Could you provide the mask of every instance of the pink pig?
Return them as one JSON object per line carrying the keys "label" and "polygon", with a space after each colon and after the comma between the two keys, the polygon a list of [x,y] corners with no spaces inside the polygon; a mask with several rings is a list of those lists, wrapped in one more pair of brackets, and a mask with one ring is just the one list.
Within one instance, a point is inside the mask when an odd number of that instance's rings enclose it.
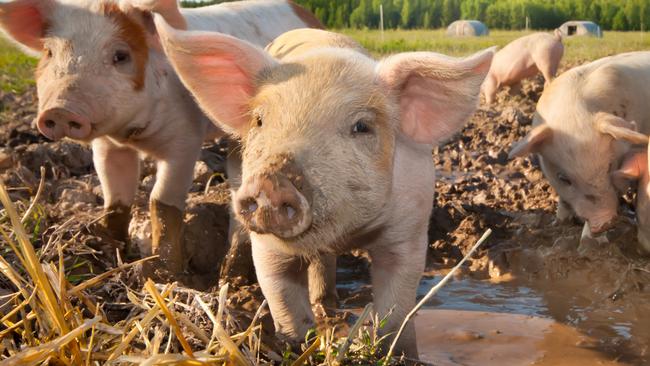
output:
{"label": "pink pig", "polygon": [[[157,163],[156,183],[151,194],[152,252],[159,253],[172,273],[182,272],[185,260],[180,241],[186,195],[192,180],[194,164],[199,155],[202,142],[209,136],[221,134],[204,115],[179,80],[162,52],[149,10],[158,11],[176,27],[220,31],[238,36],[259,45],[264,45],[286,30],[320,25],[316,19],[302,8],[285,0],[237,2],[190,10],[179,9],[176,0],[17,0],[9,3],[0,3],[0,30],[29,53],[41,55],[36,74],[39,108],[37,120],[38,129],[49,138],[57,140],[65,137],[91,143],[96,167],[102,187],[107,215],[102,222],[116,238],[126,240],[131,207],[140,179],[140,153],[152,157]],[[228,98],[227,92],[218,97]]]}
{"label": "pink pig", "polygon": [[597,234],[607,230],[613,225],[618,214],[619,202],[619,192],[614,184],[612,174],[618,167],[623,157],[634,144],[647,144],[646,134],[650,133],[650,110],[647,106],[650,95],[650,52],[630,52],[600,59],[572,69],[562,74],[547,87],[539,100],[533,120],[534,127],[522,140],[513,145],[509,157],[519,157],[534,153],[538,154],[544,175],[560,197],[557,212],[558,222],[576,216],[585,220],[591,233]]}
{"label": "pink pig", "polygon": [[[435,176],[431,153],[433,146],[458,131],[476,108],[481,83],[488,71],[492,56],[491,49],[461,60],[430,52],[400,53],[377,63],[356,42],[343,35],[312,29],[295,30],[282,35],[265,51],[246,42],[218,33],[176,31],[167,26],[159,16],[155,19],[166,53],[182,80],[209,116],[242,141],[242,184],[233,196],[235,213],[250,232],[253,256],[258,279],[271,310],[277,333],[293,340],[300,340],[314,323],[309,290],[316,287],[308,270],[310,262],[355,248],[367,249],[372,260],[372,277],[376,311],[382,316],[395,309],[382,332],[395,332],[407,313],[415,304],[417,287],[425,264],[428,225],[433,202]],[[398,346],[410,357],[417,357],[414,326],[410,324]]]}
{"label": "pink pig", "polygon": [[561,34],[557,29],[553,35],[546,33],[535,33],[516,39],[496,53],[489,72],[482,87],[482,91],[488,104],[492,103],[499,88],[503,86],[508,86],[517,91],[522,80],[536,75],[541,72],[546,80],[546,86],[555,76],[564,51]]}

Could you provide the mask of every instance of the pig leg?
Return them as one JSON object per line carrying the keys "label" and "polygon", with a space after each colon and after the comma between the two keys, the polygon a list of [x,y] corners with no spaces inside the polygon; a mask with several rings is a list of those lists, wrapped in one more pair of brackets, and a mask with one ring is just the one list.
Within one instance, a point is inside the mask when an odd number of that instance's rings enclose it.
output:
{"label": "pig leg", "polygon": [[485,80],[481,88],[485,98],[486,104],[491,105],[494,101],[498,87],[495,77],[490,74]]}
{"label": "pig leg", "polygon": [[545,80],[545,82],[544,87],[547,88],[548,86],[555,77],[557,72],[557,67],[559,66],[555,63],[547,62],[541,62],[543,63],[537,65],[542,74]]}
{"label": "pig leg", "polygon": [[105,137],[95,139],[92,143],[93,160],[101,185],[104,198],[104,207],[105,215],[101,222],[113,238],[126,242],[128,241],[128,227],[130,220],[130,210],[137,190],[140,173],[140,161],[137,151],[128,147],[120,146]]}
{"label": "pig leg", "polygon": [[276,333],[291,340],[299,340],[303,338],[310,328],[314,326],[314,316],[309,302],[308,281],[308,262],[303,258],[282,253],[259,238],[255,233],[251,237],[253,258],[258,280],[264,295],[268,303],[275,325]]}
{"label": "pig leg", "polygon": [[335,309],[337,304],[336,279],[336,256],[331,254],[324,254],[316,258],[312,258],[308,268],[308,275],[310,302],[313,306],[319,309],[318,313],[325,313],[318,316],[326,315],[327,310]]}
{"label": "pig leg", "polygon": [[[228,280],[233,279],[244,279],[251,283],[255,282],[255,270],[252,259],[250,238],[247,232],[235,218],[235,214],[231,213],[229,221],[229,231],[228,235],[230,247],[221,269],[220,277]],[[226,168],[232,197],[241,184],[241,158],[240,151],[241,147],[239,143],[229,139],[228,150],[227,164]]]}
{"label": "pig leg", "polygon": [[[152,191],[150,199],[150,211],[152,226],[152,253],[160,255],[160,262],[173,274],[181,274],[185,269],[185,264],[187,260],[182,243],[183,213],[187,193],[192,183],[194,166],[199,157],[201,142],[192,144],[188,142],[186,146],[168,146],[167,151],[174,153],[174,156],[160,158],[157,162],[156,182]],[[188,141],[179,141],[183,143]]]}
{"label": "pig leg", "polygon": [[[372,263],[371,273],[375,304],[375,310],[382,318],[393,308],[393,314],[388,318],[384,329],[379,331],[383,334],[397,332],[406,315],[415,305],[417,288],[425,265],[427,232],[421,234],[418,240],[403,243],[373,247],[369,252]],[[407,357],[414,358],[418,357],[414,324],[412,320],[407,326],[397,344],[396,356],[403,352]],[[392,337],[389,337],[386,346],[392,344]]]}

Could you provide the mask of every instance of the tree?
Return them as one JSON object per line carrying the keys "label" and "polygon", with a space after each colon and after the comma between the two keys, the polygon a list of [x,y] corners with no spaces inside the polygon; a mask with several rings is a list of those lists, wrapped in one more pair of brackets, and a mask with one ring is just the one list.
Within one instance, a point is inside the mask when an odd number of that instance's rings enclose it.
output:
{"label": "tree", "polygon": [[404,0],[401,12],[401,26],[404,28],[409,28],[411,24],[411,5],[410,7],[411,0]]}
{"label": "tree", "polygon": [[626,30],[628,27],[627,21],[624,10],[623,8],[620,8],[614,17],[612,24],[612,29],[617,30]]}
{"label": "tree", "polygon": [[454,21],[460,19],[460,11],[459,0],[443,0],[442,11],[442,26],[446,26],[450,24]]}

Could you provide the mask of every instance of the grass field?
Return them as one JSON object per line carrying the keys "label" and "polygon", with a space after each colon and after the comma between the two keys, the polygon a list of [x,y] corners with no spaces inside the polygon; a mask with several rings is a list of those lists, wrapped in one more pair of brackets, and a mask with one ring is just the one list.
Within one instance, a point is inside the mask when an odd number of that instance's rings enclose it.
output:
{"label": "grass field", "polygon": [[[381,55],[409,51],[433,51],[456,56],[463,56],[491,46],[497,46],[502,47],[517,38],[533,32],[517,31],[492,31],[489,37],[450,38],[445,35],[445,30],[408,30],[386,31],[382,42],[381,32],[377,30],[342,30],[341,31],[356,39],[365,47],[376,55]],[[574,63],[598,58],[623,52],[650,49],[650,33],[632,32],[604,32],[604,37],[601,39],[589,37],[576,37],[565,39],[565,62]]]}
{"label": "grass field", "polygon": [[0,90],[7,92],[14,92],[21,93],[28,87],[34,84],[33,77],[33,71],[38,61],[34,58],[27,56],[6,40],[0,38]]}
{"label": "grass field", "polygon": [[[374,54],[379,56],[392,53],[408,51],[433,51],[456,56],[466,55],[494,45],[502,47],[511,41],[528,33],[522,31],[492,31],[489,37],[463,38],[447,38],[444,30],[391,30],[385,32],[383,41],[379,30],[359,30],[347,29],[339,31],[357,39],[360,43]],[[629,51],[650,49],[650,33],[632,32],[605,32],[602,39],[587,37],[577,37],[565,40],[566,48],[564,61],[571,64]],[[26,56],[7,41],[0,39],[0,90],[7,92],[15,92],[20,93],[33,84],[33,70],[36,64],[36,59]]]}

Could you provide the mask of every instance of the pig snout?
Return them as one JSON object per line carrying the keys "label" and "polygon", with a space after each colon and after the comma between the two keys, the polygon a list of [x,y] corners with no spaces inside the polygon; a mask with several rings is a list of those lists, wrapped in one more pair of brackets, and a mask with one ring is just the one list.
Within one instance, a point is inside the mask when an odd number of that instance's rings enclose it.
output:
{"label": "pig snout", "polygon": [[301,175],[287,174],[279,172],[270,174],[258,175],[247,180],[240,188],[236,194],[234,202],[236,213],[249,230],[261,234],[272,234],[283,239],[288,239],[298,236],[307,230],[312,222],[312,214],[308,189],[304,189]]}
{"label": "pig snout", "polygon": [[592,234],[599,234],[604,232],[614,227],[616,219],[616,214],[605,218],[588,220],[589,227]]}
{"label": "pig snout", "polygon": [[40,132],[47,137],[55,141],[65,137],[80,140],[86,139],[91,134],[91,123],[85,118],[64,108],[53,108],[45,111],[38,117],[37,126]]}

